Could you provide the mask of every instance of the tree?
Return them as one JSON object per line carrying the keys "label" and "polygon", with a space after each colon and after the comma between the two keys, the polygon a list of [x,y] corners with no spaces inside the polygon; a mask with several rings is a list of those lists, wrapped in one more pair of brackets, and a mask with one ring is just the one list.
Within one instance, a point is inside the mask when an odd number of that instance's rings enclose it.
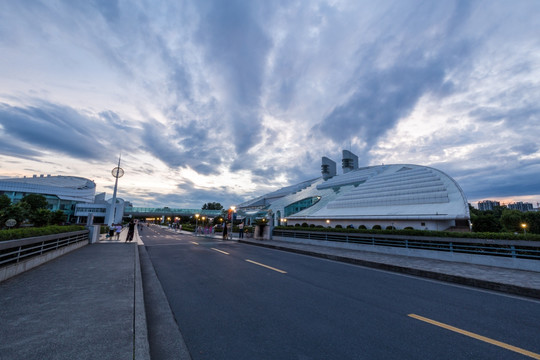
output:
{"label": "tree", "polygon": [[67,217],[62,210],[57,210],[55,211],[50,213],[49,222],[50,224],[59,225],[65,222]]}
{"label": "tree", "polygon": [[47,208],[48,203],[45,197],[45,196],[37,194],[28,194],[21,199],[21,202],[23,202],[27,203],[30,207],[30,211],[35,211],[39,209],[43,209]]}
{"label": "tree", "polygon": [[500,221],[503,229],[506,232],[518,232],[522,231],[521,223],[523,223],[522,216],[523,218],[523,213],[517,210],[511,210],[507,209],[502,212]]}
{"label": "tree", "polygon": [[11,201],[9,197],[7,195],[3,194],[1,195],[0,196],[0,210],[4,209],[10,206],[11,205]]}
{"label": "tree", "polygon": [[222,210],[223,208],[223,207],[220,203],[216,202],[208,202],[210,203],[205,203],[202,208],[202,210]]}
{"label": "tree", "polygon": [[476,215],[472,221],[473,225],[473,232],[500,232],[501,226],[499,221],[493,214],[484,214]]}
{"label": "tree", "polygon": [[36,210],[31,212],[29,219],[33,224],[36,227],[40,227],[48,225],[50,220],[51,212],[50,210],[42,208]]}
{"label": "tree", "polygon": [[27,218],[30,212],[30,208],[28,204],[23,202],[18,203],[10,206],[0,211],[0,228],[5,226],[5,222],[9,219],[13,219],[17,221],[15,227],[19,227]]}
{"label": "tree", "polygon": [[527,226],[526,228],[527,232],[528,232],[536,234],[540,234],[540,213],[538,212],[532,212],[530,211],[523,214],[523,221]]}

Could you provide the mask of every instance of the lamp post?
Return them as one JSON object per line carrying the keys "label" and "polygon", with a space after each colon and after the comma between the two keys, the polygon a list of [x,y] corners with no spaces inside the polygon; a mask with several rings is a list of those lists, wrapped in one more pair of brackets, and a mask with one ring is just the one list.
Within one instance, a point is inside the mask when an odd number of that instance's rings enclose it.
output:
{"label": "lamp post", "polygon": [[111,203],[111,209],[108,220],[107,225],[110,226],[116,221],[115,216],[116,218],[116,199],[117,195],[118,179],[124,175],[124,171],[120,166],[121,156],[120,154],[118,162],[118,166],[114,168],[111,172],[112,176],[115,177],[115,184],[113,193],[113,197]]}
{"label": "lamp post", "polygon": [[233,233],[234,219],[234,215],[236,208],[236,206],[230,206],[231,214],[231,226],[230,230],[228,234],[229,235],[231,240],[233,239]]}
{"label": "lamp post", "polygon": [[197,213],[196,215],[195,213],[196,222],[196,226],[195,230],[196,236],[200,235],[198,233],[198,219],[200,215]]}
{"label": "lamp post", "polygon": [[524,233],[524,236],[526,236],[526,231],[527,225],[526,223],[522,223],[521,225],[523,229]]}

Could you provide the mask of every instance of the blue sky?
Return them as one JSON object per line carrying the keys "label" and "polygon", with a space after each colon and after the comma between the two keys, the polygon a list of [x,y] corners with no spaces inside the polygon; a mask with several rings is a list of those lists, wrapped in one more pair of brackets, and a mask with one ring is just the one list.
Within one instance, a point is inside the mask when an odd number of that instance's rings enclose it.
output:
{"label": "blue sky", "polygon": [[137,206],[198,207],[212,200],[228,206],[282,187],[320,176],[321,156],[328,156],[340,164],[342,148],[358,154],[361,166],[396,163],[408,163],[437,167],[458,181],[470,202],[487,199],[540,202],[540,40],[538,22],[540,1],[409,1],[306,1],[211,1],[109,0],[75,1],[0,0],[0,178],[39,174],[84,176],[95,181],[99,191],[111,195],[114,180],[110,174],[121,151],[125,176],[120,179],[119,195]]}

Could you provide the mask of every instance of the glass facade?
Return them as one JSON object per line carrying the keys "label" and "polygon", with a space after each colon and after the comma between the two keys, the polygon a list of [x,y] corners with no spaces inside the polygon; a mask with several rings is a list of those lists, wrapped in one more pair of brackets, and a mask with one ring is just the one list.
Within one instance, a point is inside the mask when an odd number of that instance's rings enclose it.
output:
{"label": "glass facade", "polygon": [[314,196],[316,197],[309,197],[293,203],[289,205],[284,208],[284,217],[287,217],[291,215],[299,212],[307,208],[312,206],[317,203],[320,199],[322,197],[318,196]]}

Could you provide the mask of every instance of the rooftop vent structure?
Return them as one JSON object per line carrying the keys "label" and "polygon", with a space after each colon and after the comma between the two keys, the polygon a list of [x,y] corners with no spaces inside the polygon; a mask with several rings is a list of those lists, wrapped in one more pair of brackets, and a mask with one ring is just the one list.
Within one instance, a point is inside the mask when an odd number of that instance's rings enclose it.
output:
{"label": "rooftop vent structure", "polygon": [[336,162],[326,157],[322,157],[321,173],[324,180],[331,178],[337,174]]}
{"label": "rooftop vent structure", "polygon": [[358,156],[347,150],[343,150],[342,155],[343,153],[342,164],[342,169],[344,174],[354,170],[358,169]]}

